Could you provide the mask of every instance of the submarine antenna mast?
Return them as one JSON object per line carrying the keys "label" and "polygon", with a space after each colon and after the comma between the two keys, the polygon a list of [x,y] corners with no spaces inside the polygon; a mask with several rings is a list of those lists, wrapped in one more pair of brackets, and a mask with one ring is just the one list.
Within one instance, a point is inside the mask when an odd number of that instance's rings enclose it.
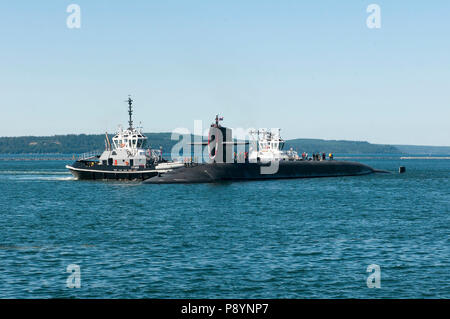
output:
{"label": "submarine antenna mast", "polygon": [[133,99],[132,101],[130,94],[127,101],[129,106],[128,110],[129,118],[129,130],[132,130],[133,129],[132,112],[133,112],[132,109],[132,105]]}
{"label": "submarine antenna mast", "polygon": [[219,114],[217,114],[215,118],[215,125],[216,127],[220,127],[220,123],[218,122],[223,121],[223,117],[219,117]]}

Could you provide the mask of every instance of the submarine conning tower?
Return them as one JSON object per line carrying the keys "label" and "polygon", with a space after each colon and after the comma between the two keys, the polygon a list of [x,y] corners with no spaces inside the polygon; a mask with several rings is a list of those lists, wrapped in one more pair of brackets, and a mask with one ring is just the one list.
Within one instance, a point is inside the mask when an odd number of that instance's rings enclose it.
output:
{"label": "submarine conning tower", "polygon": [[216,115],[215,122],[211,124],[208,137],[208,150],[209,156],[212,161],[216,163],[233,163],[233,147],[236,143],[233,142],[232,137],[232,130],[220,125],[220,121],[223,121],[223,117],[219,117],[219,115]]}

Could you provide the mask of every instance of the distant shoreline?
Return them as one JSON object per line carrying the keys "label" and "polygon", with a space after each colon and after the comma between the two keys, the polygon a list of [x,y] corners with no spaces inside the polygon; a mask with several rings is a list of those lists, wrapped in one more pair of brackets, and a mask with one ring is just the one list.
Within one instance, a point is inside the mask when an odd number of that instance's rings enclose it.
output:
{"label": "distant shoreline", "polygon": [[[68,135],[42,136],[0,137],[0,154],[4,154],[30,156],[29,154],[45,156],[49,154],[66,157],[70,157],[95,150],[103,150],[105,146],[105,134],[93,134],[89,135],[83,134],[70,134]],[[362,156],[366,155],[383,154],[383,155],[402,154],[406,156],[422,155],[435,156],[446,155],[450,154],[450,146],[395,145],[383,144],[374,144],[364,141],[332,140],[315,139],[307,138],[285,140],[285,150],[292,148],[297,152],[318,153],[349,154],[354,155],[358,154]],[[162,147],[164,153],[168,153],[179,140],[171,140],[172,133],[143,133],[148,137],[149,145],[153,149]],[[112,134],[108,136],[112,139]]]}
{"label": "distant shoreline", "polygon": [[[405,154],[373,154],[373,156],[368,155],[356,154],[340,154],[333,157],[337,160],[355,160],[376,159],[380,159],[417,160],[421,160],[425,159],[430,160],[450,160],[450,154],[445,154],[433,156],[429,156],[425,154],[421,155],[411,156],[405,156]],[[60,154],[0,154],[0,162],[3,161],[72,161],[77,159],[79,157],[76,155]],[[166,157],[170,157],[169,153]]]}

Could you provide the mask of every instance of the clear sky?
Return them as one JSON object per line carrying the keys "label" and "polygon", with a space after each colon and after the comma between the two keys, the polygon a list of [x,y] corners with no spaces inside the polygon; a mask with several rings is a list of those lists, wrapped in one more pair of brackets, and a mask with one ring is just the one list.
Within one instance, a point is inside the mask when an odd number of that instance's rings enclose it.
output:
{"label": "clear sky", "polygon": [[[145,132],[166,132],[178,127],[193,128],[193,120],[203,120],[206,126],[219,111],[225,118],[225,124],[231,127],[280,127],[284,138],[311,138],[365,140],[374,143],[440,145],[450,145],[450,0],[421,1],[405,0],[388,1],[212,0],[117,1],[83,0],[18,1],[0,1],[0,136],[42,135],[113,132],[119,123],[126,124],[127,117],[125,100],[130,93],[135,100],[136,122],[142,121]],[[70,29],[66,27],[67,7],[71,2],[81,6],[81,29]],[[373,2],[381,7],[381,29],[368,29],[366,7]]]}

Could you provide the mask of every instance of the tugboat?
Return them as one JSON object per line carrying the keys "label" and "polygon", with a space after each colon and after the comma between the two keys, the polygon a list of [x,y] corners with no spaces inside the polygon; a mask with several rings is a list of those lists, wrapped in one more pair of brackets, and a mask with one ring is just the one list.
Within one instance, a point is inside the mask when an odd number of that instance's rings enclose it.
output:
{"label": "tugboat", "polygon": [[328,177],[351,176],[363,175],[381,172],[362,163],[334,160],[331,153],[327,161],[325,155],[314,154],[313,158],[301,156],[291,148],[288,152],[283,151],[284,141],[280,136],[280,131],[266,130],[250,131],[253,140],[249,147],[249,153],[245,152],[238,155],[234,152],[234,145],[249,144],[248,142],[238,142],[232,140],[231,129],[221,126],[218,122],[223,119],[216,116],[216,121],[210,126],[208,142],[201,143],[208,146],[208,151],[211,162],[194,164],[171,171],[159,174],[144,181],[144,183],[153,184],[188,183],[209,183],[225,181],[235,181],[300,178]]}
{"label": "tugboat", "polygon": [[133,128],[132,112],[133,114],[132,105],[133,101],[129,95],[127,102],[128,102],[129,126],[127,130],[123,130],[120,126],[111,143],[107,133],[105,139],[105,151],[100,155],[93,153],[84,154],[76,161],[71,165],[66,166],[76,179],[101,180],[144,180],[170,170],[185,165],[174,162],[170,162],[164,159],[162,155],[162,150],[153,150],[149,148],[146,149],[147,137],[142,134],[141,129]]}

